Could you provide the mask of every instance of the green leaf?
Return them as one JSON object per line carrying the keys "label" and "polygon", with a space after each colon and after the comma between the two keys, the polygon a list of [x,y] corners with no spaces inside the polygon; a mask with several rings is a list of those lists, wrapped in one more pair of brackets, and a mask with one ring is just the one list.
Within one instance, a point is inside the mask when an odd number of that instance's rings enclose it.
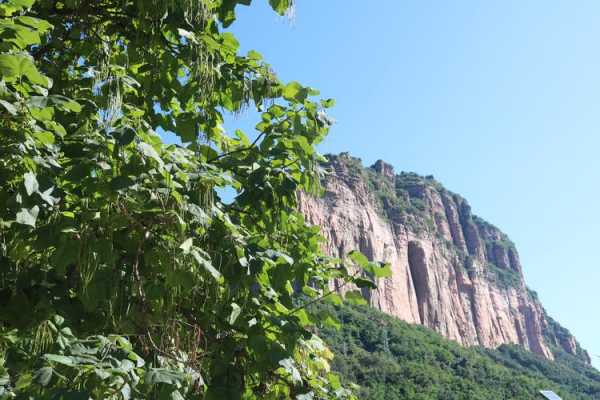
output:
{"label": "green leaf", "polygon": [[55,197],[51,196],[52,191],[53,193],[54,187],[51,187],[46,190],[43,192],[39,192],[38,190],[38,195],[47,203],[52,206],[58,203],[59,199]]}
{"label": "green leaf", "polygon": [[370,280],[363,278],[354,278],[353,283],[359,288],[363,288],[376,289],[377,285],[373,282]]}
{"label": "green leaf", "polygon": [[149,385],[153,385],[161,383],[169,384],[173,385],[182,383],[185,379],[185,374],[178,371],[173,370],[164,368],[153,368],[146,373],[144,377],[145,383]]}
{"label": "green leaf", "polygon": [[0,73],[5,76],[10,77],[16,77],[20,76],[21,72],[21,68],[20,64],[22,56],[7,54],[0,54]]}
{"label": "green leaf", "polygon": [[[34,133],[34,136],[41,144],[46,145],[50,145],[55,143],[55,137],[51,132],[45,131],[39,131]],[[59,127],[61,125],[55,124]]]}
{"label": "green leaf", "polygon": [[290,374],[292,381],[296,384],[298,384],[302,382],[302,378],[300,373],[296,367],[295,361],[291,358],[287,358],[282,360],[281,361],[280,359],[279,364],[286,372]]}
{"label": "green leaf", "polygon": [[322,107],[326,108],[330,108],[334,106],[335,104],[335,99],[322,99],[320,102],[322,106]]}
{"label": "green leaf", "polygon": [[339,295],[335,293],[332,293],[325,297],[324,296],[324,300],[328,302],[337,306],[341,306],[343,304],[343,300],[342,299]]}
{"label": "green leaf", "polygon": [[185,399],[178,390],[174,390],[176,391],[171,392],[170,397],[171,400],[185,400]]}
{"label": "green leaf", "polygon": [[252,60],[258,61],[262,60],[262,55],[258,52],[254,50],[250,50],[247,54],[247,57]]}
{"label": "green leaf", "polygon": [[193,238],[188,238],[180,245],[180,249],[182,249],[183,250],[185,254],[189,253],[192,247],[193,243]]}
{"label": "green leaf", "polygon": [[154,147],[147,143],[143,142],[142,142],[138,144],[138,147],[142,154],[146,157],[153,159],[159,163],[159,165],[163,165],[164,163],[157,151],[154,148]]}
{"label": "green leaf", "polygon": [[32,375],[29,373],[24,373],[19,376],[17,381],[15,385],[17,390],[21,390],[25,389],[31,385],[32,379]]}
{"label": "green leaf", "polygon": [[111,188],[116,191],[125,189],[130,187],[134,185],[135,183],[130,177],[126,176],[116,176],[118,177],[113,178],[110,183]]}
{"label": "green leaf", "polygon": [[225,32],[222,34],[223,42],[224,46],[230,51],[233,53],[235,53],[239,47],[239,43],[233,34],[229,32]]}
{"label": "green leaf", "polygon": [[355,251],[351,251],[348,255],[348,259],[349,258],[362,268],[367,268],[369,264],[369,260],[368,259],[365,255],[358,251],[354,250]]}
{"label": "green leaf", "polygon": [[35,0],[11,0],[10,3],[16,6],[24,8],[29,8],[34,4]]}
{"label": "green leaf", "polygon": [[3,100],[0,99],[0,105],[1,105],[12,115],[17,115],[18,111],[16,107],[12,104],[7,101]]}
{"label": "green leaf", "polygon": [[[38,31],[43,33],[51,29],[52,25],[48,22],[42,19],[37,18],[28,16],[20,16],[15,18],[18,23],[34,28]],[[34,0],[30,0],[32,4]]]}
{"label": "green leaf", "polygon": [[51,367],[43,367],[36,371],[33,376],[33,381],[42,386],[46,386],[50,383],[51,377],[52,379],[53,370]]}
{"label": "green leaf", "polygon": [[129,127],[123,127],[116,130],[112,132],[112,136],[116,138],[118,145],[125,146],[129,144],[134,140],[136,136],[136,132],[133,128]]}
{"label": "green leaf", "polygon": [[69,357],[61,355],[53,354],[46,354],[42,357],[48,361],[52,362],[69,366],[74,366],[77,364],[76,363],[73,357]]}
{"label": "green leaf", "polygon": [[287,84],[283,89],[282,94],[284,98],[289,101],[296,101],[301,102],[305,100],[309,92],[299,83],[294,81]]}
{"label": "green leaf", "polygon": [[210,261],[200,255],[198,251],[194,249],[190,252],[199,265],[203,267],[215,280],[220,281],[222,277],[221,273],[215,268],[214,267]]}
{"label": "green leaf", "polygon": [[285,15],[286,11],[287,12],[291,5],[290,0],[269,0],[269,3],[273,9],[275,11],[280,15]]}
{"label": "green leaf", "polygon": [[39,185],[35,174],[31,172],[27,172],[24,176],[24,184],[26,191],[27,195],[30,196],[39,190]]}
{"label": "green leaf", "polygon": [[20,212],[17,213],[16,218],[16,222],[20,224],[27,225],[35,228],[37,218],[39,213],[39,208],[37,205],[30,209],[22,208]]}
{"label": "green leaf", "polygon": [[235,303],[232,303],[231,306],[232,310],[229,316],[229,318],[228,320],[230,325],[234,325],[235,322],[239,316],[241,312],[241,310],[240,306]]}
{"label": "green leaf", "polygon": [[0,74],[1,74],[8,78],[17,78],[22,76],[26,76],[30,82],[45,87],[49,87],[49,80],[39,72],[30,57],[20,54],[0,54]]}

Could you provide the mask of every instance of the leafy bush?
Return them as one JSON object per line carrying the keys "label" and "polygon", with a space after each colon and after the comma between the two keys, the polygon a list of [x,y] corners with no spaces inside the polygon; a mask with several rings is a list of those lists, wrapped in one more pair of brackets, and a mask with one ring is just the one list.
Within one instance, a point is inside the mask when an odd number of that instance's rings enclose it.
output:
{"label": "leafy bush", "polygon": [[[235,19],[236,5],[251,3],[245,0],[107,0],[98,1],[0,0],[0,299],[0,361],[2,398],[204,399],[351,398],[328,369],[330,354],[310,329],[316,317],[294,302],[296,289],[315,303],[328,291],[329,280],[356,281],[341,264],[322,255],[319,230],[308,226],[296,209],[296,191],[318,192],[320,157],[314,148],[327,134],[331,121],[325,114],[333,99],[316,100],[317,91],[296,82],[282,83],[255,50],[240,55],[238,40],[226,29]],[[252,106],[261,117],[250,137],[240,130],[225,132],[225,113],[238,113]],[[291,0],[271,0],[269,5],[282,16],[292,4]],[[233,188],[236,197],[226,204],[218,197],[224,188]],[[158,131],[172,132],[180,144],[163,143]]]}

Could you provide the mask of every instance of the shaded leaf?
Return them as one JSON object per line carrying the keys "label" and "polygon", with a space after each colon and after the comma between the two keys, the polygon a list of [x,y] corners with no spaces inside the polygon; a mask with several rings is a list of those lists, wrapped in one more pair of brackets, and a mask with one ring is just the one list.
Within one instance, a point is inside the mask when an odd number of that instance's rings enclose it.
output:
{"label": "shaded leaf", "polygon": [[33,381],[42,386],[47,386],[52,378],[53,370],[51,367],[43,367],[36,371],[33,376]]}
{"label": "shaded leaf", "polygon": [[39,187],[39,185],[35,174],[31,172],[27,172],[24,176],[24,184],[26,191],[27,195],[30,196],[34,193],[38,191]]}
{"label": "shaded leaf", "polygon": [[235,303],[232,303],[231,306],[232,310],[229,316],[229,318],[228,320],[230,325],[233,325],[239,316],[241,312],[241,310],[240,306]]}
{"label": "shaded leaf", "polygon": [[20,224],[27,225],[33,227],[35,227],[37,219],[39,212],[39,207],[35,206],[30,209],[22,208],[20,212],[17,213],[16,218],[16,222]]}
{"label": "shaded leaf", "polygon": [[283,15],[287,12],[291,5],[290,0],[269,0],[269,3],[275,12],[276,11],[279,15]]}

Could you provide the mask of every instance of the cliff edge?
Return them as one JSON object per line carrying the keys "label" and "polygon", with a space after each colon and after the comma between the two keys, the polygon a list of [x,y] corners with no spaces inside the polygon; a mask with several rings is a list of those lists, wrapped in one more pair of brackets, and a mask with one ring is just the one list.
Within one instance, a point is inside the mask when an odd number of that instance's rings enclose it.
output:
{"label": "cliff edge", "polygon": [[344,153],[328,157],[327,174],[323,181],[324,196],[318,198],[299,194],[300,209],[311,223],[320,226],[327,241],[326,253],[341,258],[353,249],[358,249],[371,259],[391,263],[392,277],[380,279],[378,289],[363,292],[373,307],[411,323],[422,324],[466,346],[479,345],[491,348],[507,343],[518,344],[549,359],[553,359],[556,352],[564,351],[589,364],[591,359],[569,332],[548,316],[535,294],[526,287],[517,249],[507,236],[494,226],[473,214],[466,200],[446,189],[432,177],[403,172],[396,175],[392,166],[380,160],[368,168],[363,167],[360,160]]}

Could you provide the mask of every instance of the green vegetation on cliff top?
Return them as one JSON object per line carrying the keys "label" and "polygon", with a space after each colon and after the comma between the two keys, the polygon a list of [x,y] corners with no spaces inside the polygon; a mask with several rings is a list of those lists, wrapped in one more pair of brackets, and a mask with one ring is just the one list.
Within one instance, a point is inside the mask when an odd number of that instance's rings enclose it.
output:
{"label": "green vegetation on cliff top", "polygon": [[[462,225],[469,224],[475,227],[479,232],[487,253],[492,255],[495,245],[507,250],[512,249],[516,252],[514,243],[494,225],[471,213],[470,207],[465,199],[447,189],[431,175],[423,176],[413,172],[402,172],[394,175],[392,180],[388,175],[376,171],[375,166],[364,167],[360,158],[354,157],[347,153],[342,153],[338,155],[327,155],[326,167],[330,167],[337,163],[343,165],[351,179],[357,179],[363,182],[380,216],[388,221],[403,224],[415,233],[428,232],[435,235],[439,235],[435,221],[436,216],[430,208],[427,201],[427,190],[435,191],[451,199],[463,209],[459,211]],[[492,256],[488,261],[486,271],[499,287],[518,287],[521,281],[519,272],[510,268],[500,268],[494,261]],[[468,271],[470,267],[468,260],[469,255],[449,241],[447,246],[457,253]],[[488,232],[493,232],[493,237],[486,236]],[[437,216],[445,219],[445,215]],[[447,241],[440,236],[440,240]]]}

